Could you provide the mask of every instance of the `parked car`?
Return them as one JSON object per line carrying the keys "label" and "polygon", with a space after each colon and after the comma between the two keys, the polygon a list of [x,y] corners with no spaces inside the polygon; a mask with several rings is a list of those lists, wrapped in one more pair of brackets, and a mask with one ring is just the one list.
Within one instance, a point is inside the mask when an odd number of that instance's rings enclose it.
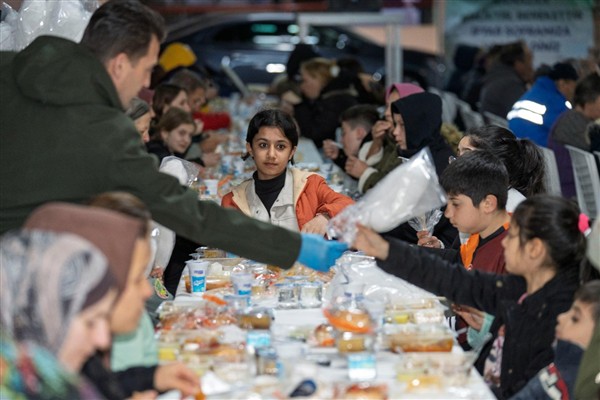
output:
{"label": "parked car", "polygon": [[[277,74],[285,71],[285,66],[291,52],[300,41],[298,25],[296,21],[297,13],[232,13],[228,14],[206,14],[187,19],[170,27],[165,45],[174,42],[181,42],[189,45],[198,57],[198,66],[206,68],[227,92],[228,83],[222,81],[221,63],[224,57],[228,57],[230,66],[245,84],[269,85]],[[366,71],[374,75],[375,79],[383,79],[385,75],[385,51],[384,47],[342,26],[311,26],[305,42],[314,45],[321,56],[329,58],[354,57],[360,61]],[[436,55],[414,50],[403,49],[403,60],[404,80],[418,83],[425,88],[431,86],[442,88],[446,67],[442,58]]]}

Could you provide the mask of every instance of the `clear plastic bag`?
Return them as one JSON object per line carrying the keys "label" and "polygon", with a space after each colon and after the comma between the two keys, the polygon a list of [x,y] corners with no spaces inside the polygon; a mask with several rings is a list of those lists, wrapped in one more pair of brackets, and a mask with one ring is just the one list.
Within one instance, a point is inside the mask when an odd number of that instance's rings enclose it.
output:
{"label": "clear plastic bag", "polygon": [[177,178],[181,185],[189,187],[197,178],[200,168],[198,165],[192,162],[184,160],[175,156],[167,156],[162,161],[159,168],[159,171],[173,176]]}
{"label": "clear plastic bag", "polygon": [[22,5],[18,13],[18,18],[15,24],[13,32],[14,35],[13,50],[20,50],[24,48],[39,36],[48,34],[61,37],[79,42],[93,12],[98,6],[98,1],[94,0],[48,0],[44,1],[36,0],[25,0]]}
{"label": "clear plastic bag", "polygon": [[429,236],[431,236],[434,228],[440,219],[443,214],[440,209],[434,209],[419,216],[413,218],[408,221],[409,225],[418,232],[421,231],[427,231]]}
{"label": "clear plastic bag", "polygon": [[400,304],[402,303],[411,304],[423,299],[431,299],[437,302],[436,297],[432,294],[404,280],[385,272],[378,267],[375,259],[360,253],[352,252],[347,252],[337,260],[335,267],[336,273],[330,284],[325,297],[328,302],[334,301],[336,296],[343,294],[348,285],[354,285],[358,284],[364,287],[362,291],[363,295],[369,300],[385,302],[391,304]]}
{"label": "clear plastic bag", "polygon": [[360,223],[379,232],[388,231],[416,216],[420,215],[442,206],[446,203],[446,196],[438,181],[431,154],[426,147],[410,159],[394,169],[387,175],[373,188],[355,204],[347,207],[339,214],[330,220],[328,227],[328,235],[342,240],[347,243],[353,244],[356,233],[356,224]]}
{"label": "clear plastic bag", "polygon": [[1,8],[3,19],[0,23],[0,51],[11,51],[15,50],[15,38],[17,26],[18,17],[18,13],[6,3],[3,2]]}

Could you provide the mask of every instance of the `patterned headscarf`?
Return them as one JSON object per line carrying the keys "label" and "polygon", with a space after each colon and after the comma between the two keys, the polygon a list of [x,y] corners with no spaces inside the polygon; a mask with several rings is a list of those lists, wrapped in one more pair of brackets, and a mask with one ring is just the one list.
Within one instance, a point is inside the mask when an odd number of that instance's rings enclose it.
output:
{"label": "patterned headscarf", "polygon": [[124,290],[131,265],[132,256],[135,243],[143,229],[143,222],[115,211],[93,207],[57,202],[44,204],[34,210],[22,226],[26,229],[35,229],[61,233],[71,233],[88,240],[104,254],[108,260],[111,271],[115,277],[120,291]]}
{"label": "patterned headscarf", "polygon": [[29,341],[37,343],[57,355],[63,343],[74,317],[84,309],[98,301],[115,285],[115,280],[109,270],[105,256],[89,242],[79,237],[72,235],[33,230],[23,230],[6,233],[0,241],[0,326],[1,330],[18,341]]}

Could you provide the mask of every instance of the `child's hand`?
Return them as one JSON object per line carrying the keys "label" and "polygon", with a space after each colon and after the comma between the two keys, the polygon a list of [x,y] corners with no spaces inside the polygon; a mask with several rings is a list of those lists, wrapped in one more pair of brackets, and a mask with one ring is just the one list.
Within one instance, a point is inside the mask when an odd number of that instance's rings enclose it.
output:
{"label": "child's hand", "polygon": [[418,240],[417,244],[420,246],[434,248],[441,248],[441,242],[437,237],[433,236],[429,236],[429,232],[425,230],[421,231],[418,231],[417,234]]}
{"label": "child's hand", "polygon": [[339,154],[339,148],[335,143],[335,142],[329,139],[323,141],[323,151],[325,156],[330,159],[334,160],[338,158]]}
{"label": "child's hand", "polygon": [[221,158],[221,154],[217,153],[204,153],[201,158],[204,163],[206,167],[212,167],[217,166],[220,162]]}
{"label": "child's hand", "polygon": [[157,395],[158,397],[158,392],[157,392],[153,390],[147,390],[149,391],[138,392],[134,392],[132,396],[127,399],[130,400],[151,400],[156,399]]}
{"label": "child's hand", "polygon": [[304,224],[302,228],[301,232],[305,233],[309,233],[318,234],[322,236],[326,235],[328,221],[327,217],[322,214],[318,214],[312,219]]}
{"label": "child's hand", "polygon": [[483,324],[484,316],[484,312],[468,306],[462,305],[453,305],[452,308],[455,313],[463,318],[468,325],[478,331],[480,331]]}
{"label": "child's hand", "polygon": [[358,179],[364,172],[368,167],[368,166],[365,162],[360,160],[354,156],[349,156],[345,164],[345,172],[349,175],[353,177]]}
{"label": "child's hand", "polygon": [[201,390],[200,381],[195,372],[183,364],[181,363],[173,363],[175,364],[161,365],[156,369],[154,376],[154,388],[160,391],[165,391],[175,389],[181,391],[183,396],[187,396],[194,395]]}
{"label": "child's hand", "polygon": [[386,120],[380,120],[375,123],[371,129],[371,133],[374,140],[379,139],[379,140],[383,140],[383,139],[388,131],[389,131],[393,128],[393,124],[390,122]]}
{"label": "child's hand", "polygon": [[369,256],[373,256],[381,260],[386,260],[389,254],[389,243],[381,236],[373,230],[362,225],[358,224],[356,237],[352,247],[362,251]]}
{"label": "child's hand", "polygon": [[204,127],[204,122],[200,119],[195,119],[194,121],[196,126],[196,130],[194,134],[194,136],[196,136],[202,134]]}

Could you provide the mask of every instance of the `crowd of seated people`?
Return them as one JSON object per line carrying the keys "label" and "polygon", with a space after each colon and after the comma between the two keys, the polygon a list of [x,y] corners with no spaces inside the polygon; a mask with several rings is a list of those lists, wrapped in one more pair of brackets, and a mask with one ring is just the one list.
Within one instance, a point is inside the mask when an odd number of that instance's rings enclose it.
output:
{"label": "crowd of seated people", "polygon": [[[492,46],[488,51],[464,45],[455,57],[456,68],[447,88],[479,110],[510,118],[510,129],[490,125],[459,132],[460,142],[449,143],[442,120],[442,98],[417,85],[398,82],[386,88],[371,78],[355,59],[326,59],[310,46],[300,45],[289,61],[287,77],[275,85],[278,102],[255,111],[245,123],[245,159],[256,169],[252,176],[229,187],[218,203],[198,199],[198,193],[157,171],[161,161],[170,155],[195,163],[199,176],[221,167],[223,150],[234,135],[229,134],[236,117],[213,107],[219,91],[188,46],[177,43],[158,53],[164,31],[161,18],[136,0],[109,1],[97,10],[80,44],[46,36],[0,65],[0,86],[14,100],[0,111],[10,131],[24,136],[8,138],[0,156],[1,185],[11,193],[0,193],[0,393],[10,398],[154,399],[161,391],[178,390],[182,396],[202,395],[197,373],[181,362],[159,364],[154,321],[149,313],[165,298],[175,296],[185,262],[196,247],[206,244],[258,261],[290,268],[296,260],[318,271],[328,271],[344,250],[359,250],[375,258],[380,269],[452,301],[452,324],[461,347],[481,351],[475,366],[497,398],[592,398],[599,393],[600,293],[597,216],[583,216],[572,198],[573,171],[561,168],[563,197],[547,195],[545,162],[538,145],[554,148],[560,165],[566,144],[597,152],[600,141],[600,74],[584,73],[569,62],[558,62],[534,77],[532,53],[524,41]],[[429,149],[435,176],[448,196],[440,220],[429,230],[416,230],[406,222],[385,233],[359,225],[353,244],[326,237],[328,221],[374,188],[383,178],[423,149]],[[321,175],[296,168],[294,158],[301,138],[307,138],[344,178],[341,190]],[[42,63],[48,47],[86,67],[81,89],[55,94],[61,73]],[[165,225],[174,236],[167,265],[158,265],[151,238],[152,227]],[[41,183],[22,162],[44,123],[51,129],[34,152],[37,172],[49,165],[58,168]],[[111,47],[142,29],[144,38],[135,46]],[[81,130],[84,138],[67,142],[57,139]],[[49,143],[69,143],[57,150],[57,155],[47,154]],[[36,79],[43,67],[49,70],[42,89]],[[528,107],[537,102],[545,107],[535,118]],[[72,164],[64,165],[65,156],[79,152]],[[17,117],[21,108],[32,118]],[[33,70],[21,67],[26,62],[36,66]]]}

